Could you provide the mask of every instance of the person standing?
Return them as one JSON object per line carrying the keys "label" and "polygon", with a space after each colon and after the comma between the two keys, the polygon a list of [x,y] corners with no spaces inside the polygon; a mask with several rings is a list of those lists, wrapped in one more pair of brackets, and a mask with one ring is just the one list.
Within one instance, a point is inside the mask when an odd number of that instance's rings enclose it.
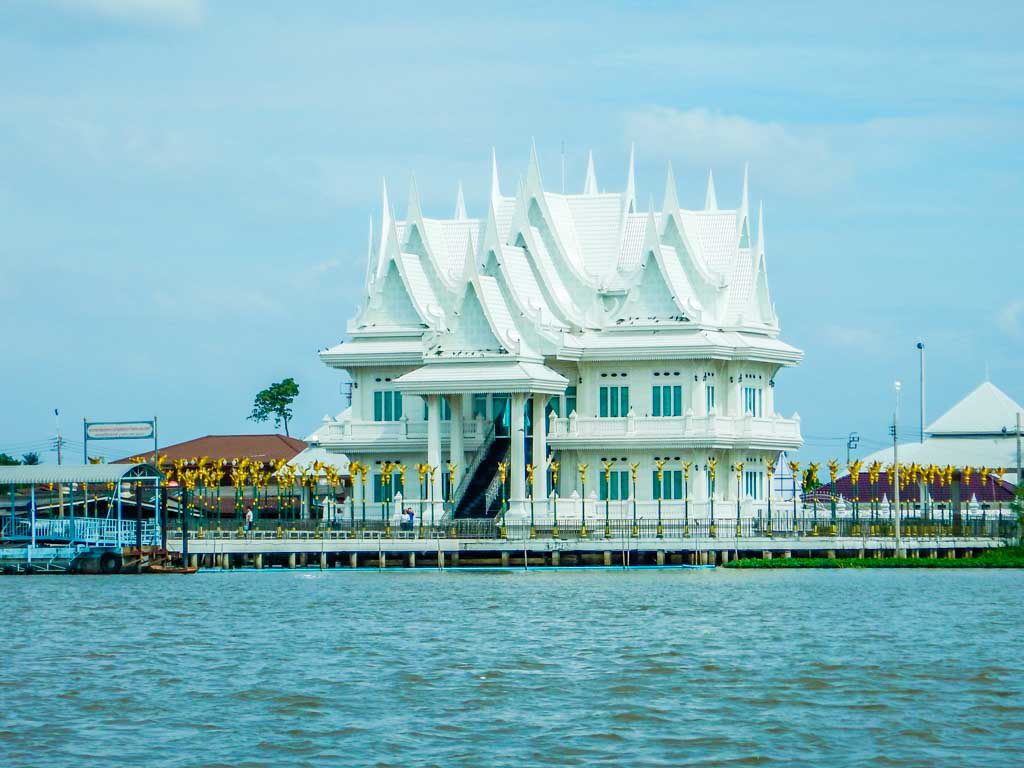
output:
{"label": "person standing", "polygon": [[246,508],[245,519],[245,529],[246,533],[250,533],[252,530],[254,516],[253,515],[252,507],[250,506]]}

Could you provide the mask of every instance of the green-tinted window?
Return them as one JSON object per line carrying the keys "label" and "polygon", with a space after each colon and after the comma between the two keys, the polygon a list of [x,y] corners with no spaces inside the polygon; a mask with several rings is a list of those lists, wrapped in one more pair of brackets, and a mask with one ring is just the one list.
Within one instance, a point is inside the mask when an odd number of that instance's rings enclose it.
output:
{"label": "green-tinted window", "polygon": [[374,421],[397,421],[401,419],[402,415],[402,396],[400,392],[388,390],[379,390],[374,392]]}
{"label": "green-tinted window", "polygon": [[604,417],[616,417],[627,416],[629,409],[629,386],[601,386],[599,390],[599,416]]}
{"label": "green-tinted window", "polygon": [[603,469],[599,474],[600,487],[599,492],[601,501],[607,500],[616,501],[629,500],[629,480],[630,476],[628,470],[613,470],[610,474],[610,478],[606,479]]}
{"label": "green-tinted window", "polygon": [[654,385],[652,389],[652,416],[682,416],[682,387],[678,385]]}

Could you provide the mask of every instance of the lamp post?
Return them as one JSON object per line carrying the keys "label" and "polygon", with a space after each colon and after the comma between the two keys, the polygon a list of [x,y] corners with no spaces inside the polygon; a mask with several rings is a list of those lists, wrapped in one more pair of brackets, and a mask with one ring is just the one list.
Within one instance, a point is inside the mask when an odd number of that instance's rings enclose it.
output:
{"label": "lamp post", "polygon": [[[455,491],[454,481],[455,473],[459,465],[449,461],[446,466],[448,474],[448,497],[447,502],[449,510],[454,514],[454,489]],[[431,505],[431,529],[435,524],[434,514],[435,514],[433,505]]]}
{"label": "lamp post", "polygon": [[[429,487],[429,505],[431,513],[431,528],[433,529],[435,522],[435,502],[434,495],[435,477],[438,467],[428,465],[427,469],[429,477],[428,481]],[[422,534],[422,516],[421,518],[421,536]]]}
{"label": "lamp post", "polygon": [[578,470],[581,482],[581,521],[580,538],[587,538],[587,532],[585,516],[585,510],[586,492],[585,488],[588,465],[585,462],[578,465]]}
{"label": "lamp post", "polygon": [[920,430],[919,434],[920,442],[924,443],[925,409],[925,346],[923,342],[919,341],[916,345],[919,352],[919,397],[920,419]]}
{"label": "lamp post", "polygon": [[553,520],[552,537],[557,540],[558,536],[557,505],[558,499],[558,476],[560,465],[558,461],[551,461],[550,464],[552,475],[552,487],[553,501],[552,505],[553,515]]}
{"label": "lamp post", "polygon": [[419,505],[419,519],[422,521],[424,517],[424,502],[427,495],[426,478],[429,465],[421,462],[414,466],[418,475]]}
{"label": "lamp post", "polygon": [[610,525],[610,507],[611,485],[611,476],[614,459],[602,462],[602,466],[605,480],[605,526],[604,535],[606,539],[611,538]]}
{"label": "lamp post", "polygon": [[768,482],[767,511],[767,524],[766,533],[769,538],[773,537],[772,516],[772,505],[771,507],[773,488],[773,478],[776,466],[774,460],[768,459],[766,462],[766,474]]}
{"label": "lamp post", "polygon": [[897,557],[902,557],[900,521],[899,463],[898,458],[898,426],[901,386],[901,381],[896,381],[894,385],[895,391],[895,407],[893,415],[893,423],[892,432],[893,436],[894,456],[893,464],[894,478],[893,488],[895,505],[894,515],[895,552]]}

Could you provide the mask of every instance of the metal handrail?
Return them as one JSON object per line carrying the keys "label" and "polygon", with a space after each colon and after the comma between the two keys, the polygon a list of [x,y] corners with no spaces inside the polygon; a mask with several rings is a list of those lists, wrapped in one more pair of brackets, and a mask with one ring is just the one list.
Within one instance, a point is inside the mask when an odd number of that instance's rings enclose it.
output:
{"label": "metal handrail", "polygon": [[454,514],[454,510],[458,508],[473,476],[474,476],[487,452],[495,440],[496,432],[495,422],[491,421],[489,428],[483,438],[481,445],[466,469],[455,492],[452,496],[451,508],[445,515]]}

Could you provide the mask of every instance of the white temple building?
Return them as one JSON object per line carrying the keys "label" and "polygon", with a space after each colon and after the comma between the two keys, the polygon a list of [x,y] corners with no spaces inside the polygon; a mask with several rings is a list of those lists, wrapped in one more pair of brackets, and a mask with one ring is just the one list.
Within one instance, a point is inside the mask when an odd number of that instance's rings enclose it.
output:
{"label": "white temple building", "polygon": [[[388,493],[381,472],[388,461],[409,467],[402,492],[405,500],[420,500],[415,463],[441,467],[425,497],[461,516],[493,516],[500,506],[497,462],[508,460],[508,516],[521,519],[529,510],[550,517],[551,498],[557,491],[559,517],[577,515],[580,495],[587,499],[587,515],[603,513],[608,498],[615,518],[631,515],[634,494],[642,517],[649,518],[659,496],[671,517],[678,517],[686,496],[690,515],[700,515],[711,498],[726,503],[720,514],[734,514],[738,498],[746,514],[755,514],[767,497],[766,462],[802,444],[799,415],[785,418],[775,410],[775,387],[781,368],[799,363],[803,353],[779,339],[780,325],[768,286],[763,215],[753,228],[746,172],[738,208],[720,209],[710,175],[704,205],[697,210],[681,208],[670,167],[661,210],[638,210],[632,152],[622,192],[600,192],[591,156],[581,193],[561,194],[544,190],[535,149],[524,180],[510,197],[501,190],[494,158],[488,207],[475,219],[468,215],[460,187],[451,218],[426,218],[413,182],[405,220],[396,220],[385,183],[378,238],[371,231],[363,306],[347,325],[348,340],[319,353],[325,365],[345,371],[353,382],[351,406],[316,431],[322,447],[370,466],[366,502],[378,506]],[[360,483],[354,478],[355,501],[360,502]],[[554,488],[551,461],[560,467]],[[659,483],[655,461],[665,461]],[[526,465],[536,466],[531,487]]]}

